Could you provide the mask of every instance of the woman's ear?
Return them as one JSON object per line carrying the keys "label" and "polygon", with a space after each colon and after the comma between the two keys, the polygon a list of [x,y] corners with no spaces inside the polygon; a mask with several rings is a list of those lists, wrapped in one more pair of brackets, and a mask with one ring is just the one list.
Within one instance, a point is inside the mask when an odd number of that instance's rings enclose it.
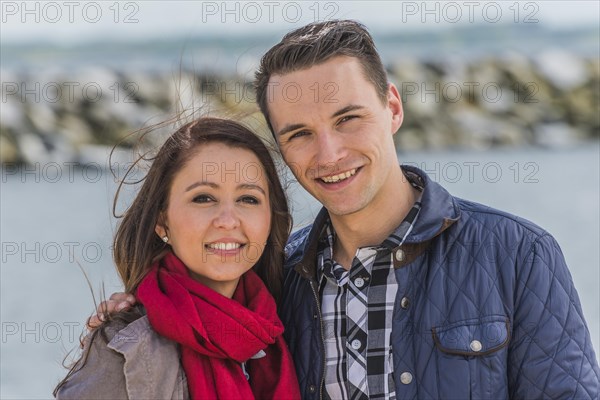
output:
{"label": "woman's ear", "polygon": [[168,228],[166,222],[166,217],[165,219],[163,214],[162,212],[159,216],[157,223],[155,226],[155,231],[158,236],[159,236],[163,241],[165,237],[168,237]]}

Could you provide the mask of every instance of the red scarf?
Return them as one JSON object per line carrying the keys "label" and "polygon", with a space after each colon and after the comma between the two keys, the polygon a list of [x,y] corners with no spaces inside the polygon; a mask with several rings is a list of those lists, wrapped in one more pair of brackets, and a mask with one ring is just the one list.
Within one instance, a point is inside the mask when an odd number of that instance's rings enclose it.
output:
{"label": "red scarf", "polygon": [[[160,262],[154,265],[138,287],[137,296],[146,309],[150,323],[157,332],[181,345],[182,361],[192,399],[299,399],[300,395],[294,367],[289,351],[282,336],[283,326],[277,315],[275,301],[260,278],[251,269],[241,277],[232,299],[225,297],[191,278],[185,265],[173,253],[168,253]],[[244,361],[250,376],[248,382],[240,365]],[[261,358],[250,359],[258,353],[262,350],[267,354]],[[173,366],[161,366],[168,369]]]}

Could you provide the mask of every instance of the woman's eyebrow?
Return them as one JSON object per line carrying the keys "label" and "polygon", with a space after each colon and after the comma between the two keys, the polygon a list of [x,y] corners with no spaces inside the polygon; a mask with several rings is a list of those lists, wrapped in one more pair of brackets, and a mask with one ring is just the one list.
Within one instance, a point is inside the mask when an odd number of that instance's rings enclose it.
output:
{"label": "woman's eyebrow", "polygon": [[187,192],[197,187],[202,186],[208,186],[212,188],[218,188],[218,186],[216,183],[204,181],[199,181],[192,184],[185,189],[185,192]]}
{"label": "woman's eyebrow", "polygon": [[238,185],[238,189],[254,189],[260,191],[263,195],[267,195],[266,194],[263,188],[258,185],[254,184],[250,184],[246,183],[247,184],[242,184]]}

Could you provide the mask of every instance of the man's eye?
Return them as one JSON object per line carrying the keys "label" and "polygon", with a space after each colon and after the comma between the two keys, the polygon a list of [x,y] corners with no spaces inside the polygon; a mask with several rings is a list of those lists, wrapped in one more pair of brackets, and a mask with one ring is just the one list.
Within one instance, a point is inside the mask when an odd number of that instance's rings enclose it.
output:
{"label": "man's eye", "polygon": [[310,133],[307,131],[298,131],[290,136],[289,139],[290,140],[300,137],[308,135]]}
{"label": "man's eye", "polygon": [[207,203],[215,200],[211,197],[207,195],[201,194],[203,195],[198,195],[193,198],[193,202],[198,203]]}
{"label": "man's eye", "polygon": [[260,204],[260,202],[257,197],[251,196],[242,196],[240,199],[241,202],[249,204]]}
{"label": "man's eye", "polygon": [[340,119],[339,123],[343,123],[351,120],[354,119],[358,118],[358,116],[354,115],[348,115],[350,116],[345,116]]}

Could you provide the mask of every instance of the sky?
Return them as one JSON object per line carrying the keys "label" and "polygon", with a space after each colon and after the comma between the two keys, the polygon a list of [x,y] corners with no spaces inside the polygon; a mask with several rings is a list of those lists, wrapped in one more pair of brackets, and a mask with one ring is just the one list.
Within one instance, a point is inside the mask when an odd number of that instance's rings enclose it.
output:
{"label": "sky", "polygon": [[1,1],[0,44],[14,44],[43,41],[66,45],[101,39],[125,41],[187,36],[219,36],[264,33],[280,33],[316,20],[333,19],[357,19],[366,25],[373,34],[425,30],[450,29],[458,26],[506,24],[537,24],[558,29],[569,29],[584,26],[599,27],[600,6],[598,1],[425,1],[233,1],[110,1]]}

